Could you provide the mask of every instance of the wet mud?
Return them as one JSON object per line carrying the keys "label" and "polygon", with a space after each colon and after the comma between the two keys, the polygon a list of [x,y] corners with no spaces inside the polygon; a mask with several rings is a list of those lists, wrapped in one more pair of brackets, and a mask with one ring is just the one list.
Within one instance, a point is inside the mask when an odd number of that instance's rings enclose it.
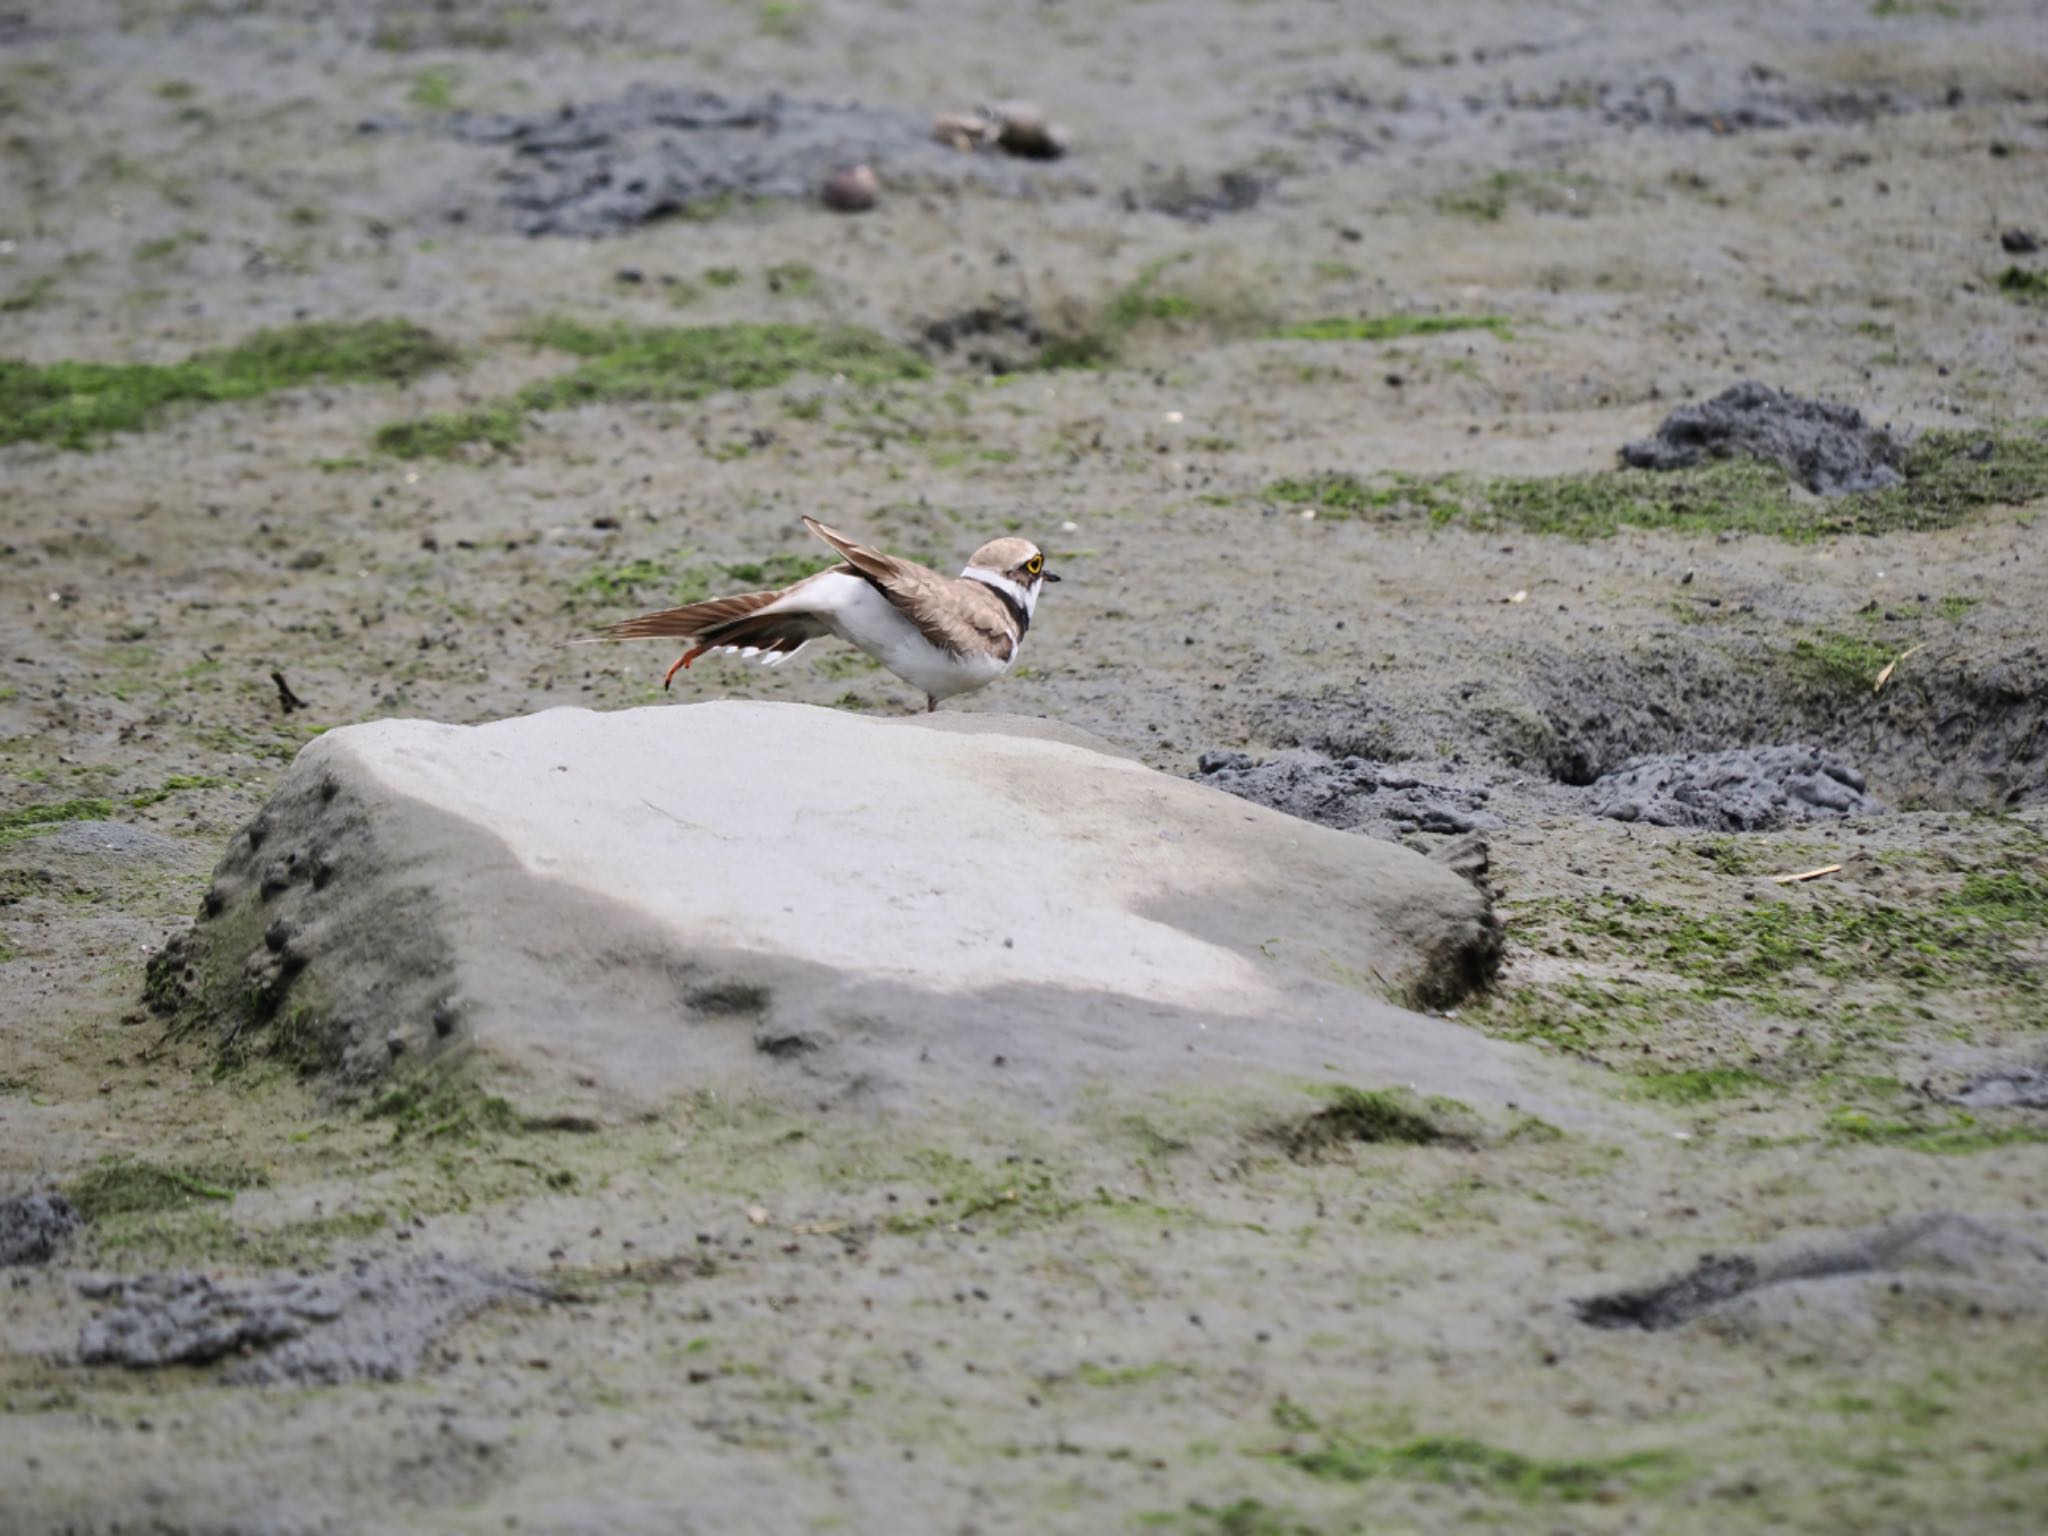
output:
{"label": "wet mud", "polygon": [[1258,764],[1244,752],[1212,751],[1201,755],[1195,777],[1205,784],[1304,819],[1345,830],[1357,830],[1397,841],[1405,832],[1462,833],[1498,830],[1506,824],[1486,808],[1489,790],[1425,782],[1403,769],[1353,756],[1334,761],[1313,753],[1287,753]]}
{"label": "wet mud", "polygon": [[[799,101],[777,94],[734,100],[708,90],[641,85],[611,99],[572,103],[542,114],[457,114],[436,127],[465,145],[504,147],[513,157],[497,174],[505,216],[523,234],[593,238],[619,234],[665,217],[712,214],[732,199],[819,201],[834,174],[865,164],[895,193],[939,190],[1025,198],[1086,187],[1086,180],[1066,170],[1045,171],[1034,164],[1057,157],[1039,153],[1003,153],[1000,141],[979,154],[935,141],[932,114],[857,105]],[[379,132],[402,126],[370,121],[364,131]]]}
{"label": "wet mud", "polygon": [[[89,0],[0,18],[6,214],[0,218],[0,411],[110,401],[94,427],[0,443],[0,1189],[0,1244],[1,1488],[22,1531],[213,1530],[1174,1530],[1964,1531],[2031,1536],[2048,1495],[2036,1196],[2048,1169],[2040,1032],[2048,986],[2048,372],[2039,283],[2045,34],[2024,6],[1697,6],[1629,19],[1540,4],[1444,6],[1042,6],[1000,17],[929,5],[236,7]],[[1102,736],[1153,768],[1430,853],[1496,895],[1498,970],[1428,1023],[1571,1080],[1577,1114],[1454,1104],[1309,1062],[1278,1104],[1224,1074],[1164,1091],[1139,1067],[1075,1089],[1071,1122],[1023,1116],[1032,1041],[952,1033],[974,1100],[908,1122],[853,1075],[799,1104],[690,1087],[630,1113],[520,1114],[463,1068],[408,1075],[461,1025],[424,980],[340,1039],[291,1035],[313,847],[238,852],[230,894],[260,912],[214,977],[176,963],[226,850],[319,733],[390,715],[473,723],[569,703],[611,711],[716,695],[910,715],[923,699],[840,649],[770,673],[705,662],[663,694],[667,655],[560,643],[632,613],[796,574],[803,513],[947,567],[1001,531],[1035,538],[1060,572],[1011,676],[946,710],[1032,713]],[[431,366],[381,376],[314,354],[285,381],[219,373],[251,337],[379,317],[431,333]],[[1180,893],[1258,971],[1282,956],[1332,993],[1382,991],[1342,939]],[[673,984],[763,1072],[807,1072],[834,1039],[752,1025],[737,966]],[[1015,94],[1072,128],[1071,152],[1047,162],[937,143],[933,119]],[[303,1058],[166,1033],[166,1005],[203,982],[241,990]],[[1698,464],[1660,474],[1616,463],[1677,412]],[[887,369],[800,368],[848,326],[890,349]],[[825,206],[824,179],[867,162],[878,184],[868,212]],[[338,1100],[318,1074],[341,1058],[395,1089]],[[130,1204],[68,1221],[114,1168],[133,1175]],[[1715,399],[1766,380],[1761,437]],[[838,1026],[866,1041],[892,1026],[881,997]],[[1055,1010],[1063,956],[1045,953],[1034,1005]],[[275,1371],[283,1391],[222,1391],[225,1373]]]}
{"label": "wet mud", "polygon": [[103,1307],[81,1332],[75,1353],[82,1364],[147,1369],[176,1365],[209,1365],[232,1358],[221,1379],[229,1384],[335,1384],[353,1380],[398,1381],[412,1374],[434,1342],[461,1320],[500,1300],[545,1295],[541,1287],[440,1258],[369,1255],[322,1274],[287,1274],[224,1282],[195,1273],[89,1277],[76,1282],[79,1292]]}
{"label": "wet mud", "polygon": [[1777,747],[1639,760],[1600,778],[1590,787],[1594,814],[1616,820],[1741,832],[1767,830],[1834,817],[1879,815],[1888,807],[1868,794],[1865,776],[1834,754],[1798,747]]}
{"label": "wet mud", "polygon": [[45,1264],[57,1257],[73,1234],[83,1225],[83,1218],[63,1195],[42,1194],[0,1198],[0,1268]]}

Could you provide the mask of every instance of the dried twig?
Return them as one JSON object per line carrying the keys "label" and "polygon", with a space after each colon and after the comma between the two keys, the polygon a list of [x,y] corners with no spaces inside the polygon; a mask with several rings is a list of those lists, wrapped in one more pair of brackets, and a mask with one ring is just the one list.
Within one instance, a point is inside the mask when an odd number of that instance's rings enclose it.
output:
{"label": "dried twig", "polygon": [[1807,881],[1838,872],[1844,867],[1840,864],[1836,863],[1801,872],[1784,874],[1771,877],[1774,883],[1785,884]]}
{"label": "dried twig", "polygon": [[1899,665],[1911,656],[1927,646],[1925,641],[1906,650],[1896,657],[1877,674],[1873,687],[1873,693],[1880,693]]}
{"label": "dried twig", "polygon": [[295,710],[311,707],[292,691],[282,671],[273,671],[269,676],[277,689],[283,712],[288,715]]}

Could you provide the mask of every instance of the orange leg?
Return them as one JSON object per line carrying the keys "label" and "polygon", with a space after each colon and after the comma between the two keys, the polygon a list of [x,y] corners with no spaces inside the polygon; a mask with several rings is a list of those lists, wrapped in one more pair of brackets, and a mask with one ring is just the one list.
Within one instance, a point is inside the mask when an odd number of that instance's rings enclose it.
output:
{"label": "orange leg", "polygon": [[674,664],[670,667],[664,677],[663,686],[665,692],[669,687],[677,670],[687,669],[694,660],[713,647],[700,645],[688,651]]}

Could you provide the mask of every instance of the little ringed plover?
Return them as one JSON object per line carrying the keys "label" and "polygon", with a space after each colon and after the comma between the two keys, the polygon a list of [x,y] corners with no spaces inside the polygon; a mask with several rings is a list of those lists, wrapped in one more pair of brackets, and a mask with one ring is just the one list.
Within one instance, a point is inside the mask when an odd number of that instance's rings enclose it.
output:
{"label": "little ringed plover", "polygon": [[848,642],[927,695],[927,713],[941,700],[980,688],[1008,672],[1015,663],[1043,584],[1061,579],[1046,570],[1040,547],[1018,536],[993,539],[978,548],[958,578],[859,544],[807,516],[804,526],[835,550],[844,561],[779,590],[736,594],[642,615],[608,627],[596,639],[660,638],[680,639],[689,647],[664,677],[664,688],[700,655],[721,651],[776,667],[814,640],[830,636]]}

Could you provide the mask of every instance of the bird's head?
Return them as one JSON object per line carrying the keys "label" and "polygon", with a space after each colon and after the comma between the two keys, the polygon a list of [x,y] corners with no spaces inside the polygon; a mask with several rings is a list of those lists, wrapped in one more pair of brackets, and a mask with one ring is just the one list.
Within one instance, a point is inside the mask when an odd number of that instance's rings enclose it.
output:
{"label": "bird's head", "polygon": [[1035,615],[1035,604],[1044,583],[1060,581],[1059,576],[1045,569],[1045,554],[1035,543],[1019,537],[1004,537],[987,542],[976,551],[962,573],[964,578],[981,581],[1011,595],[1024,609],[1027,615]]}

